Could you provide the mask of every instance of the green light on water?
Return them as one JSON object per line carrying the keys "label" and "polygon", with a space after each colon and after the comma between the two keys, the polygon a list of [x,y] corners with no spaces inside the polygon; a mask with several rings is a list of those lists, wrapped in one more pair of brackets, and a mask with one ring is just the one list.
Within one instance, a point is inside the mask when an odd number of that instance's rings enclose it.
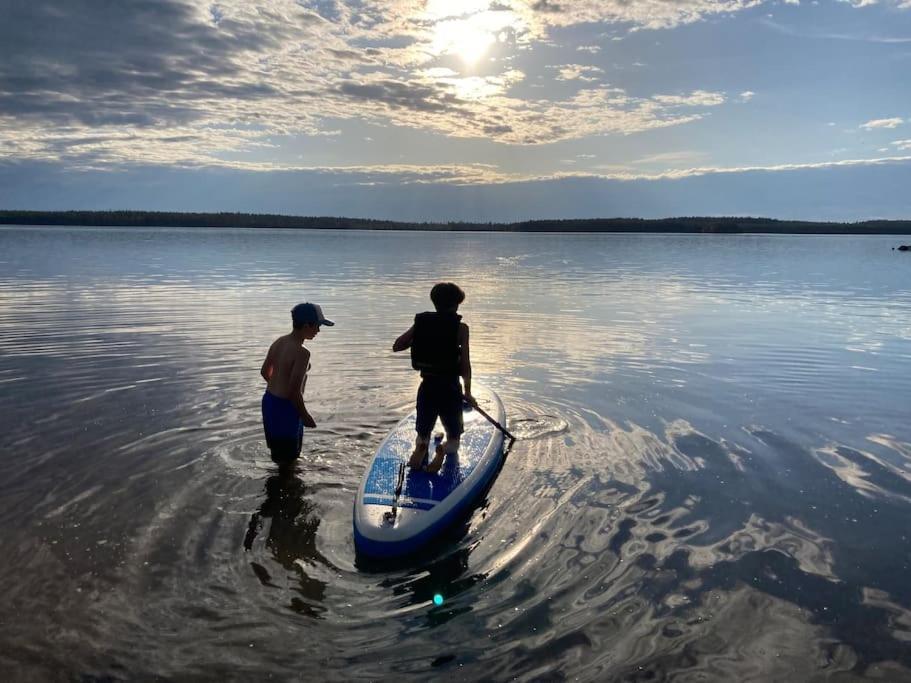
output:
{"label": "green light on water", "polygon": [[437,606],[439,606],[443,604],[444,600],[443,596],[441,594],[437,593],[433,595],[433,603]]}

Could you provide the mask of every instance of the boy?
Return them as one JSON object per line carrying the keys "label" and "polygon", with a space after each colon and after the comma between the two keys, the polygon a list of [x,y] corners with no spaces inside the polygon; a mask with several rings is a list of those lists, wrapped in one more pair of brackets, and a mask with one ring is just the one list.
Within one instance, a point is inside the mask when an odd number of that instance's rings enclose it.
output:
{"label": "boy", "polygon": [[397,352],[410,348],[413,368],[421,372],[422,381],[416,399],[416,434],[415,448],[409,462],[410,468],[420,468],[427,451],[433,427],[439,416],[446,433],[446,441],[437,447],[433,459],[426,467],[426,472],[435,473],[439,471],[446,455],[456,455],[463,430],[462,409],[463,396],[459,376],[464,382],[464,398],[472,405],[476,405],[471,393],[471,369],[469,347],[469,329],[456,312],[465,298],[464,292],[454,283],[437,283],[431,290],[430,296],[436,311],[416,314],[414,325],[394,341],[393,351]]}
{"label": "boy", "polygon": [[301,451],[303,428],[315,428],[316,424],[306,407],[303,396],[310,364],[310,351],[302,345],[317,335],[321,325],[334,326],[333,322],[326,319],[320,306],[310,303],[300,303],[291,310],[293,330],[272,343],[261,369],[261,375],[267,382],[267,387],[262,399],[262,413],[265,436],[273,461],[279,464],[289,464],[299,457]]}

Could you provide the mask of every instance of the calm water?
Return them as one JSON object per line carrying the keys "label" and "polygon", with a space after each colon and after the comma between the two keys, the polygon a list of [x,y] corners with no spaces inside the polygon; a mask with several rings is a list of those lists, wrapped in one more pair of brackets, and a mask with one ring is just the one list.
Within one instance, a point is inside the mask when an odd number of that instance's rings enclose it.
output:
{"label": "calm water", "polygon": [[[3,228],[0,232],[0,666],[4,679],[355,679],[688,680],[911,679],[911,256],[891,250],[898,237],[416,234],[403,233]],[[428,287],[443,277],[464,285],[476,378],[499,391],[518,441],[477,513],[438,547],[402,566],[377,567],[355,557],[351,529],[353,493],[375,447],[411,405],[417,378],[390,344],[428,304]],[[279,477],[261,438],[259,367],[270,340],[286,331],[292,304],[317,300],[337,325],[315,339],[307,402],[320,427],[305,436],[304,456],[295,476]]]}

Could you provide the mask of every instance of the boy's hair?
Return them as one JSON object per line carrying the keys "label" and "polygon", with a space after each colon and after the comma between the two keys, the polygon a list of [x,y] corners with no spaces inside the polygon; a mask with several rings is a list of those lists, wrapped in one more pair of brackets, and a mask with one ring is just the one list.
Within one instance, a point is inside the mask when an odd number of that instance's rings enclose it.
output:
{"label": "boy's hair", "polygon": [[465,300],[465,294],[463,290],[455,284],[450,282],[443,282],[435,285],[431,290],[430,297],[436,309],[439,311],[447,310],[455,308]]}

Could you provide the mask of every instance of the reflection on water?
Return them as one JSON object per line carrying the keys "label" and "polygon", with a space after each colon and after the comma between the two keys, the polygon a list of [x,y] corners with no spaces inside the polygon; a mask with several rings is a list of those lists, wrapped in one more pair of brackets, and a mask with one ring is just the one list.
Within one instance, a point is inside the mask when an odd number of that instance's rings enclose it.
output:
{"label": "reflection on water", "polygon": [[[24,678],[266,678],[387,679],[400,674],[475,679],[659,680],[678,676],[722,680],[805,680],[817,677],[911,679],[911,539],[911,440],[906,403],[911,391],[911,301],[906,260],[887,238],[755,236],[387,234],[303,231],[46,229],[0,229],[0,427],[1,619],[0,669]],[[476,375],[499,391],[518,442],[475,514],[437,546],[402,564],[368,565],[355,557],[350,520],[355,488],[375,447],[413,402],[415,377],[388,348],[416,311],[426,309],[429,286],[442,277],[464,285]],[[315,340],[307,399],[320,427],[305,434],[304,457],[293,470],[276,469],[261,438],[259,365],[270,341],[284,330],[291,305],[302,299],[319,301],[338,324]]]}
{"label": "reflection on water", "polygon": [[[316,617],[324,610],[323,603],[327,583],[307,574],[307,566],[317,563],[326,564],[316,548],[315,541],[319,522],[318,509],[305,498],[306,492],[304,482],[298,477],[294,467],[283,467],[278,473],[268,477],[265,486],[265,499],[251,517],[243,544],[245,551],[251,551],[257,536],[265,523],[269,524],[267,537],[265,543],[275,561],[288,571],[298,571],[300,575],[299,597],[292,598],[291,607],[300,614]],[[251,568],[263,586],[277,587],[266,567],[255,561],[250,561]]]}

